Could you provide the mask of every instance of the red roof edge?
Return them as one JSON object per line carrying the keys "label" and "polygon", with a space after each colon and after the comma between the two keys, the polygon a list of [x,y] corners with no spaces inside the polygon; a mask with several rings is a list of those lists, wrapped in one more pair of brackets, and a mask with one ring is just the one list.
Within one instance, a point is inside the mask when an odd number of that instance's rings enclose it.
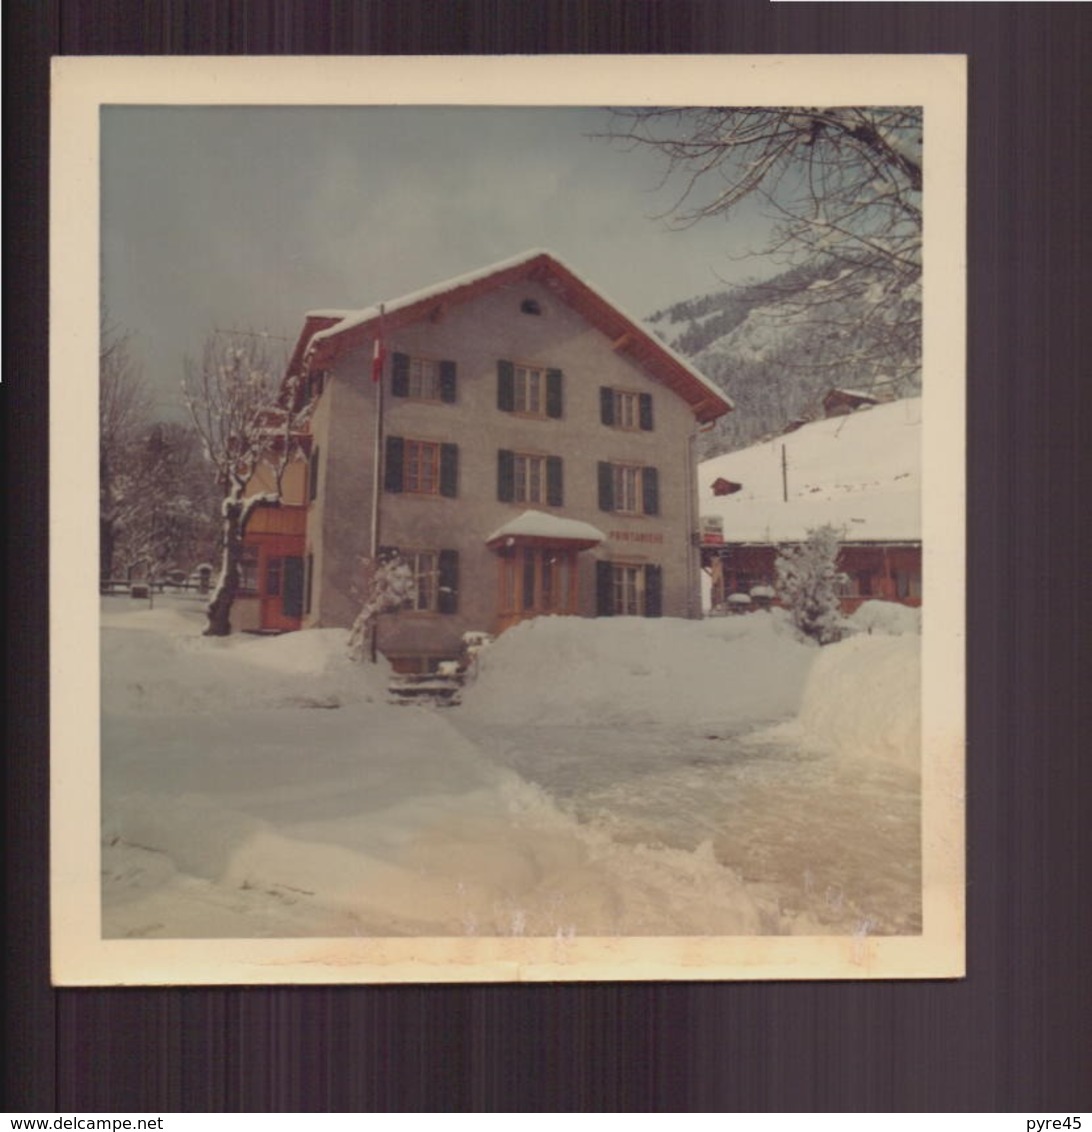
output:
{"label": "red roof edge", "polygon": [[[548,252],[538,252],[514,263],[499,266],[497,270],[424,291],[421,298],[401,304],[395,299],[383,316],[384,333],[388,335],[401,327],[423,320],[439,306],[466,302],[495,289],[526,278],[543,284],[605,334],[620,351],[627,354],[686,401],[699,423],[710,423],[733,409],[731,401],[651,333],[611,303]],[[343,319],[319,314],[308,316],[286,372],[286,377],[299,375],[306,368],[328,366],[339,354],[373,340],[380,320],[377,312],[337,332],[336,327]],[[323,331],[332,331],[315,342],[315,335]]]}

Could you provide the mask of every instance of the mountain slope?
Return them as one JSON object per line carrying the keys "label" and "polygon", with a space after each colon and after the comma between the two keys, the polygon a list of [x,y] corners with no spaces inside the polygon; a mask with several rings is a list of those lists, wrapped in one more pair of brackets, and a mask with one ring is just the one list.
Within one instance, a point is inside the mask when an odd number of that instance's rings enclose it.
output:
{"label": "mountain slope", "polygon": [[822,270],[793,269],[772,279],[689,299],[655,313],[646,321],[654,331],[732,397],[737,408],[701,437],[700,454],[705,457],[741,448],[761,438],[780,433],[791,421],[817,419],[821,398],[833,387],[866,390],[883,400],[911,396],[920,391],[920,300],[916,289],[892,294],[889,280],[868,269],[829,266]]}

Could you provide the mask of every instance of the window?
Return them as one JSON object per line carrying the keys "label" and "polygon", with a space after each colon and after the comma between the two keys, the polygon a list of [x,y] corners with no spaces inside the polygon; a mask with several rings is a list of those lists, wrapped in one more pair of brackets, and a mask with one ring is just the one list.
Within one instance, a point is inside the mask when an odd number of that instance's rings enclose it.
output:
{"label": "window", "polygon": [[309,553],[306,558],[304,603],[304,613],[310,614],[312,606],[313,578],[314,572],[314,558],[313,553]]}
{"label": "window", "polygon": [[600,390],[600,408],[601,422],[606,425],[632,431],[640,430],[649,431],[653,430],[653,407],[651,394],[602,386]]}
{"label": "window", "polygon": [[434,494],[438,492],[439,480],[440,444],[433,442],[406,440],[405,445],[403,490],[411,493]]}
{"label": "window", "polygon": [[522,616],[556,613],[575,613],[577,608],[577,574],[576,551],[564,549],[525,546],[507,549],[501,553],[500,606],[502,614]]}
{"label": "window", "polygon": [[279,557],[270,557],[266,563],[265,596],[270,597],[280,596],[281,591],[283,559]]}
{"label": "window", "polygon": [[599,462],[599,506],[601,510],[626,514],[658,515],[659,511],[658,471],[655,467]]}
{"label": "window", "polygon": [[458,467],[458,448],[453,444],[389,436],[386,441],[384,485],[388,492],[455,497],[457,493]]}
{"label": "window", "polygon": [[560,370],[532,366],[501,360],[498,364],[498,408],[503,411],[520,413],[526,415],[554,418],[561,418],[563,409],[563,376]]}
{"label": "window", "polygon": [[415,587],[414,595],[410,600],[409,608],[419,611],[435,611],[437,607],[438,585],[438,552],[429,550],[401,550],[402,558],[413,575]]}
{"label": "window", "polygon": [[921,599],[922,593],[921,578],[920,574],[898,569],[895,574],[896,588],[896,594],[899,599]]}
{"label": "window", "polygon": [[636,616],[657,617],[662,615],[662,568],[655,564],[600,561],[596,563],[597,577],[597,615],[602,616]]}
{"label": "window", "polygon": [[256,545],[243,545],[238,565],[240,582],[238,593],[253,595],[259,592],[259,551]]}
{"label": "window", "polygon": [[412,549],[386,546],[379,549],[380,560],[396,556],[409,567],[414,579],[415,593],[405,607],[419,612],[456,613],[458,606],[459,562],[458,551],[451,549]]}
{"label": "window", "polygon": [[563,483],[562,460],[558,457],[519,453],[503,450],[498,450],[498,500],[505,502],[534,503],[561,506],[563,502]]}
{"label": "window", "polygon": [[394,396],[423,400],[454,402],[456,398],[456,363],[450,361],[412,357],[403,353],[394,353],[392,361],[392,376],[391,389]]}

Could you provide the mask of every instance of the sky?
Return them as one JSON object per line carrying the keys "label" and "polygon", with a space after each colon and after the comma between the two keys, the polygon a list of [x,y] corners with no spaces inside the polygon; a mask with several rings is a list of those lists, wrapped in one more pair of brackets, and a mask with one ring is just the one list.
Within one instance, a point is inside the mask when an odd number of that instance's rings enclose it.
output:
{"label": "sky", "polygon": [[674,187],[662,185],[663,166],[658,154],[623,150],[591,135],[607,128],[607,110],[553,107],[354,107],[106,106],[101,111],[101,263],[103,306],[111,323],[129,334],[162,416],[181,415],[178,395],[185,357],[199,358],[205,338],[213,330],[259,331],[295,340],[308,309],[360,309],[539,247],[549,249],[626,311],[644,318],[662,307],[765,272],[762,263],[743,254],[761,242],[761,223],[754,217],[710,220],[686,230],[673,229],[663,215],[675,201]]}

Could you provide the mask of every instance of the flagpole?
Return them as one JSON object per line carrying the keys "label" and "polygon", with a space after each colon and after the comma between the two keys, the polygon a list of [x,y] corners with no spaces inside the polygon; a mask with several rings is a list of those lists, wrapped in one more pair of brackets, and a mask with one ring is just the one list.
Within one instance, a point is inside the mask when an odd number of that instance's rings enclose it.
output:
{"label": "flagpole", "polygon": [[[379,306],[379,320],[373,349],[372,380],[376,387],[376,402],[375,421],[370,556],[373,583],[379,565],[378,556],[380,533],[380,502],[382,494],[383,454],[383,414],[385,347],[383,339],[383,325],[384,305]],[[377,660],[378,612],[373,615],[370,637],[370,660],[374,664]]]}

